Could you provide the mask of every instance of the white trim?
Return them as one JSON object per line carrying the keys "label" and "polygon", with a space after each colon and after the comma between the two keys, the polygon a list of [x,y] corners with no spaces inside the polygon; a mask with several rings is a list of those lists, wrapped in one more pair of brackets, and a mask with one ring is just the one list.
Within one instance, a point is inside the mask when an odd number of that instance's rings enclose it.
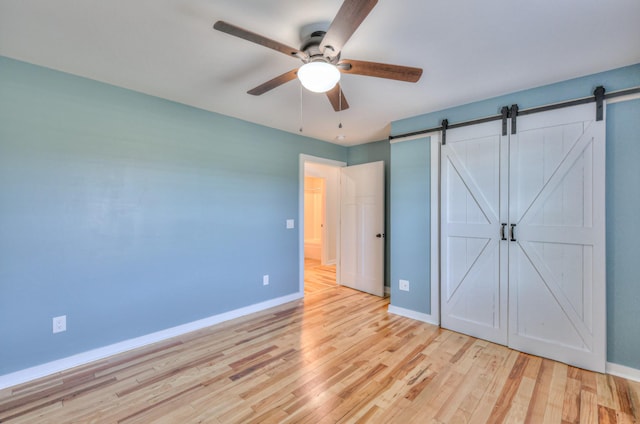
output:
{"label": "white trim", "polygon": [[609,99],[606,100],[606,105],[623,102],[640,99],[640,93],[633,93],[635,94],[623,95],[625,96],[616,97]]}
{"label": "white trim", "polygon": [[635,381],[640,382],[640,369],[637,369],[613,363],[607,362],[605,367],[606,373],[612,375],[624,378]]}
{"label": "white trim", "polygon": [[[299,247],[298,251],[299,261],[299,292],[304,294],[304,188],[305,166],[306,162],[316,163],[338,167],[348,166],[346,162],[339,161],[305,154],[299,154],[299,179],[298,202],[298,243]],[[339,257],[339,242],[338,244],[336,255],[336,262]],[[339,227],[335,229],[338,233],[336,238],[339,240]]]}
{"label": "white trim", "polygon": [[303,298],[303,292],[298,292],[293,294],[258,303],[195,321],[142,336],[88,351],[40,365],[0,376],[0,390],[60,372],[98,360],[185,334],[227,321],[271,308]]}
{"label": "white trim", "polygon": [[397,315],[424,322],[430,324],[438,326],[438,321],[437,317],[433,317],[433,315],[429,314],[422,313],[407,309],[391,305],[388,305],[388,313],[391,313]]}
{"label": "white trim", "polygon": [[427,135],[430,136],[431,159],[430,170],[430,217],[430,287],[430,294],[431,300],[430,311],[430,315],[433,320],[433,324],[440,325],[440,217],[440,146],[440,132],[434,132]]}

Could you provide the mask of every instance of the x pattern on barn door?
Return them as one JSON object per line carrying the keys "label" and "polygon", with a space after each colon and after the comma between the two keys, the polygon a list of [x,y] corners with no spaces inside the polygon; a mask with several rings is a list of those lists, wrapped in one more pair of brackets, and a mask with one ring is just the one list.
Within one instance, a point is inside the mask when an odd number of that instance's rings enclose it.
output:
{"label": "x pattern on barn door", "polygon": [[604,222],[604,121],[596,122],[593,104],[519,118],[517,134],[503,137],[499,121],[449,131],[442,153],[442,323],[445,327],[499,343],[524,351],[600,371],[604,370],[605,346]]}
{"label": "x pattern on barn door", "polygon": [[447,143],[442,150],[442,190],[441,217],[443,224],[441,229],[442,315],[442,326],[505,345],[507,341],[506,313],[507,286],[499,280],[507,277],[500,271],[500,237],[496,229],[500,227],[501,216],[507,213],[500,199],[502,171],[501,160],[504,146],[500,123],[494,122],[458,129],[447,134]]}

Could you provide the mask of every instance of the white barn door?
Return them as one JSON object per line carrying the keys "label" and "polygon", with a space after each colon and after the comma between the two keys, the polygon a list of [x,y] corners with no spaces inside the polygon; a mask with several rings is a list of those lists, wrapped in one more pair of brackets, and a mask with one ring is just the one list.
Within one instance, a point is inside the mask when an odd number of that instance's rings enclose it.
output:
{"label": "white barn door", "polygon": [[510,295],[509,346],[522,351],[551,358],[587,369],[604,372],[606,355],[605,226],[605,121],[595,121],[595,108],[593,104],[525,116],[518,119],[518,133],[510,140],[510,224],[515,224],[514,242],[509,243],[509,287]]}
{"label": "white barn door", "polygon": [[604,371],[606,350],[605,225],[605,121],[595,121],[594,103],[558,110],[517,117],[517,134],[501,136],[501,122],[486,123],[447,131],[446,145],[441,148],[441,321],[443,327],[506,345],[515,349],[595,371]]}
{"label": "white barn door", "polygon": [[491,122],[447,131],[446,143],[441,150],[441,323],[443,327],[498,343],[507,344],[507,299],[506,268],[501,269],[506,263],[506,250],[501,248],[500,232],[501,226],[507,215],[506,203],[501,201],[501,192],[506,189],[506,177],[502,171],[508,138],[501,136],[501,122]]}

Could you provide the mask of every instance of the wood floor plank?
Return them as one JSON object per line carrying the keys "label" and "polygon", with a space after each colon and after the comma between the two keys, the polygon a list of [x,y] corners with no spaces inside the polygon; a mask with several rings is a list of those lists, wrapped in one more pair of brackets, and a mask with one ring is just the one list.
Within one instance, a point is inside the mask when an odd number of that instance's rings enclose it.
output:
{"label": "wood floor plank", "polygon": [[580,413],[580,418],[583,423],[598,423],[598,411],[597,396],[595,392],[588,390],[581,390]]}
{"label": "wood floor plank", "polygon": [[626,380],[620,377],[612,376],[615,386],[617,396],[618,404],[617,410],[624,414],[629,415],[633,415],[634,411],[632,407],[632,403],[629,391],[630,386]]}
{"label": "wood floor plank", "polygon": [[566,365],[554,362],[553,365],[553,372],[551,378],[549,397],[546,405],[543,423],[553,424],[561,422],[562,412],[564,401],[564,394],[567,377],[567,372],[568,368]]}
{"label": "wood floor plank", "polygon": [[541,359],[537,376],[535,377],[536,383],[530,400],[525,422],[538,423],[543,422],[547,403],[549,398],[550,389],[553,372],[553,362],[546,359]]}
{"label": "wood floor plank", "polygon": [[[470,389],[451,418],[451,422],[461,422],[466,423],[471,422],[474,417],[478,420],[482,419],[483,415],[478,411],[484,411],[481,405],[485,407],[484,419],[488,416],[493,406],[480,403],[492,383],[497,371],[498,366],[501,362],[500,350],[495,349],[496,346],[480,340],[481,344],[481,349],[478,354],[478,359],[485,364],[480,373],[474,380],[470,375],[468,381],[474,381],[474,384],[464,385],[462,389]],[[473,365],[472,370],[476,367]]]}
{"label": "wood floor plank", "polygon": [[598,403],[603,406],[612,410],[615,410],[616,406],[615,395],[615,390],[613,390],[611,384],[612,380],[607,375],[601,374],[596,374],[596,383],[598,399]]}
{"label": "wood floor plank", "polygon": [[487,423],[494,409],[505,384],[507,382],[513,366],[520,354],[514,351],[508,351],[506,358],[497,356],[494,363],[495,369],[491,377],[491,382],[488,388],[484,392],[477,407],[473,412],[470,423],[474,424]]}
{"label": "wood floor plank", "polygon": [[[477,403],[477,397],[472,396],[471,392],[475,389],[476,385],[470,385],[460,384],[439,410],[435,416],[436,420],[447,423],[462,420],[457,417],[469,417],[468,411],[473,409],[477,405],[473,404],[470,408],[464,401],[472,402],[475,400]],[[481,375],[486,372],[486,368],[491,360],[490,356],[482,356],[478,355],[474,361],[472,367],[460,369],[467,372],[464,375],[464,380],[479,382],[481,381]],[[472,342],[476,340],[471,338]],[[470,351],[473,349],[467,349]],[[485,381],[485,384],[489,383]]]}
{"label": "wood floor plank", "polygon": [[307,261],[305,299],[213,326],[11,388],[0,390],[0,422],[9,424],[34,423],[281,423],[485,423],[489,422],[542,423],[639,423],[640,383],[574,368],[387,312],[389,300],[335,285],[335,267]]}
{"label": "wood floor plank", "polygon": [[598,420],[599,424],[617,424],[616,411],[610,408],[600,404],[598,411]]}
{"label": "wood floor plank", "polygon": [[640,381],[633,381],[625,380],[629,386],[629,395],[631,402],[631,406],[633,413],[634,417],[640,416]]}
{"label": "wood floor plank", "polygon": [[[562,418],[563,423],[579,423],[580,421],[581,384],[581,380],[574,378],[568,378],[565,386],[564,401],[563,403]],[[579,377],[578,373],[573,375],[572,377]]]}
{"label": "wood floor plank", "polygon": [[523,377],[513,398],[513,401],[503,422],[512,423],[524,423],[525,421],[529,403],[535,386],[535,380],[527,377]]}
{"label": "wood floor plank", "polygon": [[516,360],[498,398],[493,411],[489,418],[488,423],[499,423],[503,422],[512,405],[513,399],[522,381],[525,369],[529,360],[529,356],[525,354],[521,353]]}

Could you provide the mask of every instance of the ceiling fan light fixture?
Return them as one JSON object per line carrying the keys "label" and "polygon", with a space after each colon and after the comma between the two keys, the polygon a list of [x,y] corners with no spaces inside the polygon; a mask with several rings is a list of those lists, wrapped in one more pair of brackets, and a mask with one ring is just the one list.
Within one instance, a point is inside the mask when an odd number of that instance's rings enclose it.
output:
{"label": "ceiling fan light fixture", "polygon": [[320,61],[310,62],[303,65],[298,69],[297,76],[301,83],[307,90],[318,93],[323,93],[333,89],[340,79],[340,72],[337,67],[329,63]]}

